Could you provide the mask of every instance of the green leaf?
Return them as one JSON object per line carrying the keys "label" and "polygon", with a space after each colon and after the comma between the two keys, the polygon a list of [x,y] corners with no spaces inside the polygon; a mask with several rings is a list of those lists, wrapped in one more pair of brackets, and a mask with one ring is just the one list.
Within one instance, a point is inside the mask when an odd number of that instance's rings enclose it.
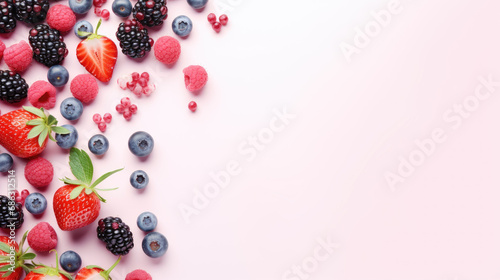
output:
{"label": "green leaf", "polygon": [[84,185],[86,184],[79,180],[70,179],[66,177],[60,180],[62,181],[66,184],[70,185],[74,185],[81,186],[79,185]]}
{"label": "green leaf", "polygon": [[49,133],[48,136],[51,141],[57,142],[52,135],[52,134]]}
{"label": "green leaf", "polygon": [[10,251],[10,246],[9,246],[6,244],[2,242],[0,242],[0,250],[7,253],[10,253],[11,249]]}
{"label": "green leaf", "polygon": [[45,125],[41,124],[43,125],[38,125],[33,127],[28,134],[27,138],[29,139],[34,138],[41,134],[42,131],[46,128]]}
{"label": "green leaf", "polygon": [[32,253],[27,253],[23,255],[23,259],[26,260],[31,260],[35,258],[36,256],[36,254]]}
{"label": "green leaf", "polygon": [[122,168],[106,173],[97,179],[90,187],[90,188],[94,188],[96,186],[104,180],[113,174],[118,172],[124,169],[125,168]]}
{"label": "green leaf", "polygon": [[79,186],[75,188],[71,191],[70,195],[70,199],[74,199],[79,196],[85,187],[83,186]]}
{"label": "green leaf", "polygon": [[58,134],[69,134],[70,132],[69,130],[63,127],[55,126],[56,127],[52,127],[52,131],[53,131]]}
{"label": "green leaf", "polygon": [[42,131],[38,137],[38,143],[40,147],[42,146],[45,140],[46,139],[49,132],[49,128],[45,127]]}
{"label": "green leaf", "polygon": [[36,115],[41,118],[46,118],[46,116],[43,110],[44,109],[39,109],[34,107],[28,106],[23,106],[23,109],[31,113]]}
{"label": "green leaf", "polygon": [[50,115],[48,116],[48,120],[47,122],[49,126],[55,125],[57,124],[57,120],[54,116]]}
{"label": "green leaf", "polygon": [[32,119],[34,120],[30,120],[26,122],[26,125],[31,125],[29,126],[34,125],[32,126],[37,125],[44,124],[44,121],[41,119]]}
{"label": "green leaf", "polygon": [[119,187],[114,188],[106,189],[95,188],[95,190],[100,191],[111,191],[119,189]]}
{"label": "green leaf", "polygon": [[72,172],[75,177],[87,185],[91,184],[93,176],[93,167],[91,159],[85,151],[74,148],[70,149],[70,160],[69,164]]}
{"label": "green leaf", "polygon": [[11,266],[10,264],[3,266],[0,268],[0,272],[3,272],[8,271]]}

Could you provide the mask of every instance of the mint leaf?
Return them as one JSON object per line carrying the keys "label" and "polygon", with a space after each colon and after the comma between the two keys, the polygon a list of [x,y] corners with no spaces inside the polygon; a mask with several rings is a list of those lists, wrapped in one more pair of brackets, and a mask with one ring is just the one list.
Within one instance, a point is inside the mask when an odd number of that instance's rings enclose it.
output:
{"label": "mint leaf", "polygon": [[70,168],[74,176],[85,184],[90,185],[92,181],[93,173],[93,167],[92,163],[88,154],[81,150],[74,148],[70,149],[70,160],[69,162]]}
{"label": "mint leaf", "polygon": [[96,186],[104,180],[113,174],[118,172],[124,169],[122,168],[120,169],[119,169],[106,173],[97,179],[90,187],[90,188],[94,188]]}
{"label": "mint leaf", "polygon": [[75,188],[71,191],[70,196],[71,201],[73,199],[74,199],[80,195],[84,188],[84,186],[79,186]]}

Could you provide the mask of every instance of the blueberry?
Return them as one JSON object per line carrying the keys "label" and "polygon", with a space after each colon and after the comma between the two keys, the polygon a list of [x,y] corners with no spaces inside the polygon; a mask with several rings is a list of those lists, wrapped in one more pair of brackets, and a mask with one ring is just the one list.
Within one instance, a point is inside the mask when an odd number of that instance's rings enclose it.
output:
{"label": "blueberry", "polygon": [[112,4],[112,10],[117,16],[125,18],[129,16],[131,14],[132,10],[132,5],[130,1],[128,0],[115,0]]}
{"label": "blueberry", "polygon": [[209,0],[187,0],[188,4],[193,8],[196,9],[200,9],[205,7],[208,1]]}
{"label": "blueberry", "polygon": [[71,125],[66,124],[61,126],[69,130],[71,132],[68,134],[55,134],[56,143],[62,148],[65,149],[69,149],[72,147],[74,147],[78,139],[78,133],[75,127]]}
{"label": "blueberry", "polygon": [[151,232],[145,236],[142,242],[142,248],[145,254],[150,257],[153,258],[157,258],[163,256],[166,252],[168,248],[168,242],[164,235],[160,233],[156,232]]}
{"label": "blueberry", "polygon": [[154,141],[151,135],[147,133],[142,131],[138,131],[131,135],[129,139],[128,145],[131,152],[135,155],[139,157],[143,157],[149,155],[152,151],[154,147]]}
{"label": "blueberry", "polygon": [[50,68],[47,74],[47,78],[48,80],[52,85],[56,87],[60,87],[64,85],[68,82],[69,76],[68,70],[64,67],[60,65],[55,65],[51,67]]}
{"label": "blueberry", "polygon": [[7,172],[12,168],[13,164],[13,159],[10,155],[6,153],[2,153],[1,155],[0,153],[0,172]]}
{"label": "blueberry", "polygon": [[87,32],[93,33],[93,27],[91,23],[85,20],[80,20],[82,21],[79,21],[75,24],[73,29],[74,33],[78,38],[83,39],[87,38],[90,35],[80,36],[78,33],[78,31]]}
{"label": "blueberry", "polygon": [[109,148],[109,142],[107,138],[103,135],[101,134],[97,134],[90,138],[89,142],[88,143],[88,147],[91,152],[96,155],[103,155]]}
{"label": "blueberry", "polygon": [[174,33],[181,37],[185,37],[189,35],[191,32],[193,26],[192,21],[186,16],[182,15],[175,18],[172,23],[172,28]]}
{"label": "blueberry", "polygon": [[146,232],[154,230],[156,227],[158,222],[156,217],[153,213],[149,212],[144,212],[138,216],[137,221],[137,225],[141,230]]}
{"label": "blueberry", "polygon": [[92,7],[93,1],[91,0],[69,0],[69,5],[72,11],[77,14],[84,14],[88,12]]}
{"label": "blueberry", "polygon": [[143,189],[148,185],[149,181],[149,177],[147,173],[141,170],[137,170],[133,172],[130,177],[130,182],[133,187],[137,189]]}
{"label": "blueberry", "polygon": [[47,206],[47,201],[45,197],[40,193],[30,193],[26,198],[25,203],[25,207],[27,211],[35,215],[41,214],[46,210]]}
{"label": "blueberry", "polygon": [[72,121],[75,120],[79,119],[83,112],[83,104],[77,99],[73,97],[69,97],[62,101],[61,105],[60,106],[61,115],[68,120]]}
{"label": "blueberry", "polygon": [[59,261],[60,264],[63,269],[68,272],[72,273],[77,271],[80,269],[82,262],[81,258],[79,254],[73,251],[70,250],[65,252],[60,256]]}

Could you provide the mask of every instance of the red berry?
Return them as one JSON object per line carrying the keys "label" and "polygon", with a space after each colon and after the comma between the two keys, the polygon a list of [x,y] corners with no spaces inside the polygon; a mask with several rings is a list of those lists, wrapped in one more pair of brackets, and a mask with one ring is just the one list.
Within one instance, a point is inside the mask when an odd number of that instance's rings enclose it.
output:
{"label": "red berry", "polygon": [[104,4],[102,0],[93,0],[93,3],[94,7],[100,7]]}
{"label": "red berry", "polygon": [[112,115],[109,113],[105,113],[103,117],[104,122],[109,123],[110,123],[112,119]]}
{"label": "red berry", "polygon": [[189,110],[192,110],[190,111],[195,112],[197,108],[197,103],[193,101],[191,101],[188,105]]}
{"label": "red berry", "polygon": [[102,119],[101,115],[96,113],[96,114],[93,115],[93,119],[94,123],[99,124],[102,120]]}
{"label": "red berry", "polygon": [[106,130],[107,125],[106,124],[105,122],[102,122],[98,124],[98,127],[101,132],[105,132]]}
{"label": "red berry", "polygon": [[118,104],[116,107],[116,111],[121,114],[125,111],[125,108],[122,104]]}
{"label": "red berry", "polygon": [[24,200],[30,193],[27,189],[23,189],[21,192],[21,198]]}
{"label": "red berry", "polygon": [[136,72],[133,72],[131,75],[133,81],[137,81],[140,77],[140,74]]}
{"label": "red berry", "polygon": [[148,73],[147,72],[143,72],[141,75],[141,78],[143,78],[147,80],[148,82],[150,78],[150,77]]}
{"label": "red berry", "polygon": [[225,26],[226,24],[227,26],[228,20],[228,16],[224,14],[220,16],[219,19],[220,23]]}
{"label": "red berry", "polygon": [[216,22],[212,24],[213,30],[217,32],[218,34],[221,30],[221,24],[222,23]]}
{"label": "red berry", "polygon": [[129,107],[131,104],[131,102],[129,98],[127,97],[125,97],[121,99],[121,104],[125,107]]}
{"label": "red berry", "polygon": [[137,112],[138,108],[135,104],[133,104],[129,107],[129,111],[133,114],[135,114]]}
{"label": "red berry", "polygon": [[110,16],[110,12],[106,9],[103,9],[101,13],[101,15],[104,20],[108,20]]}
{"label": "red berry", "polygon": [[141,87],[146,87],[148,83],[148,80],[144,78],[141,77],[138,82]]}
{"label": "red berry", "polygon": [[209,23],[212,24],[216,22],[217,18],[215,14],[214,13],[210,13],[207,17]]}
{"label": "red berry", "polygon": [[132,117],[132,113],[129,111],[125,111],[123,114],[123,115],[126,120],[130,120]]}
{"label": "red berry", "polygon": [[94,13],[98,16],[100,17],[102,15],[102,11],[101,8],[97,7],[94,8]]}
{"label": "red berry", "polygon": [[136,82],[132,81],[134,82],[128,83],[127,84],[127,88],[132,91],[134,90],[136,86]]}

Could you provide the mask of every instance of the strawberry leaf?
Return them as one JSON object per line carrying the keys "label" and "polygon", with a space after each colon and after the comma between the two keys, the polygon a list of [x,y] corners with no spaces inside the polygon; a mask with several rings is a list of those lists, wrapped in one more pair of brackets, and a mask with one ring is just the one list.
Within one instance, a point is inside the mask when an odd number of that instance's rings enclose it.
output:
{"label": "strawberry leaf", "polygon": [[43,110],[43,108],[39,109],[34,107],[27,106],[23,106],[23,108],[24,110],[29,112],[35,115],[36,115],[41,118],[45,118],[46,116]]}
{"label": "strawberry leaf", "polygon": [[70,132],[69,130],[64,127],[60,127],[56,126],[54,127],[52,127],[52,131],[58,134],[69,134]]}
{"label": "strawberry leaf", "polygon": [[69,162],[71,171],[76,178],[84,183],[84,184],[89,185],[91,184],[93,175],[93,166],[89,156],[85,151],[74,148],[70,149],[70,160]]}
{"label": "strawberry leaf", "polygon": [[32,253],[27,253],[23,255],[23,259],[26,260],[31,260],[35,258],[36,256],[36,254]]}
{"label": "strawberry leaf", "polygon": [[41,124],[33,127],[28,134],[27,138],[29,139],[37,137],[42,131],[46,128],[45,125]]}
{"label": "strawberry leaf", "polygon": [[[9,268],[12,266],[9,264],[1,267],[0,268],[0,272],[10,271],[9,270]],[[5,275],[1,276],[4,277],[5,277]]]}
{"label": "strawberry leaf", "polygon": [[104,180],[113,174],[118,172],[124,169],[122,168],[120,169],[119,169],[106,173],[97,179],[90,187],[90,188],[94,188],[96,186]]}
{"label": "strawberry leaf", "polygon": [[32,126],[37,125],[44,124],[44,121],[41,119],[32,119],[34,120],[30,120],[26,122],[26,125],[28,125]]}
{"label": "strawberry leaf", "polygon": [[85,185],[82,181],[78,180],[70,179],[66,177],[60,180],[62,181],[66,184],[71,185],[75,185],[79,186],[81,185]]}
{"label": "strawberry leaf", "polygon": [[6,244],[2,242],[0,242],[0,250],[7,253],[10,253],[11,249],[10,251],[10,246],[9,246]]}
{"label": "strawberry leaf", "polygon": [[47,122],[49,126],[57,125],[58,121],[57,120],[54,116],[50,115],[48,116],[48,120]]}
{"label": "strawberry leaf", "polygon": [[70,196],[70,198],[71,200],[77,198],[81,193],[84,189],[84,186],[79,186],[75,188],[71,191]]}
{"label": "strawberry leaf", "polygon": [[49,128],[48,127],[44,127],[44,128],[38,137],[38,143],[40,147],[41,147],[46,139],[49,132]]}

